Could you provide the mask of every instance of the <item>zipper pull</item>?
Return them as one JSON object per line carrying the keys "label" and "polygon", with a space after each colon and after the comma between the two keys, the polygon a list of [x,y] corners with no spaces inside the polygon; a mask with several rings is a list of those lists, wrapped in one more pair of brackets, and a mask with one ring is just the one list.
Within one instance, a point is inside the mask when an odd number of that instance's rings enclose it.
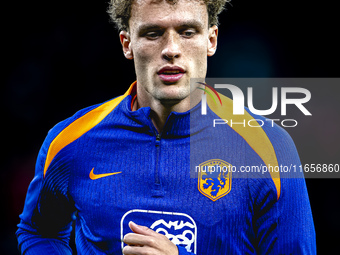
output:
{"label": "zipper pull", "polygon": [[161,136],[162,135],[158,134],[156,136],[156,146],[159,146],[160,144]]}

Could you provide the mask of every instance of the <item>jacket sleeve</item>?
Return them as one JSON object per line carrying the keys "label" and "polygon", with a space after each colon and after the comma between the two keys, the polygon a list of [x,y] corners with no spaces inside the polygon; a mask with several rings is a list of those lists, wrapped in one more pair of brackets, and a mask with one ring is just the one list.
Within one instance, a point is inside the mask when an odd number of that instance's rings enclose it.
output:
{"label": "jacket sleeve", "polygon": [[68,157],[56,157],[51,163],[44,178],[44,165],[49,145],[60,129],[57,127],[50,131],[39,153],[36,164],[35,175],[29,186],[26,198],[23,212],[20,216],[20,221],[16,234],[18,241],[18,248],[22,254],[72,254],[72,250],[69,246],[70,235],[72,228],[72,221],[74,217],[74,204],[68,194],[68,172],[70,161]]}
{"label": "jacket sleeve", "polygon": [[249,184],[253,199],[254,215],[254,221],[253,225],[256,238],[255,242],[259,254],[316,254],[316,245],[314,224],[307,190],[303,172],[300,171],[300,160],[295,146],[291,138],[286,131],[280,128],[273,128],[269,137],[274,147],[280,169],[280,177],[281,191],[278,199],[273,182],[270,178],[260,180],[261,185],[255,184],[252,180]]}

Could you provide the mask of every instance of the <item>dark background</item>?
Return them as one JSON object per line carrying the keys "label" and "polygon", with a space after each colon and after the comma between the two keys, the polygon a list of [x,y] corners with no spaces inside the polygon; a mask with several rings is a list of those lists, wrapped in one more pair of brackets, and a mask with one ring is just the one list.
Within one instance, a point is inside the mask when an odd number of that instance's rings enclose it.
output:
{"label": "dark background", "polygon": [[[15,231],[23,205],[28,185],[34,175],[35,160],[39,149],[49,129],[58,122],[72,115],[81,108],[108,100],[123,93],[135,79],[133,62],[125,59],[122,53],[117,32],[109,21],[106,11],[108,1],[49,1],[34,0],[30,1],[12,1],[3,6],[2,39],[2,83],[1,104],[3,155],[1,178],[2,218],[0,228],[0,246],[1,254],[17,254]],[[208,77],[339,77],[339,32],[338,4],[333,1],[302,0],[298,1],[246,0],[234,0],[220,17],[219,45],[217,54],[209,60]],[[340,200],[340,179],[306,179],[316,228],[318,254],[327,254],[338,250],[340,222],[339,218]],[[321,143],[314,151],[328,152],[315,163],[339,163],[339,131],[333,129],[332,150],[327,149],[327,143]],[[305,135],[303,139],[296,134],[292,135],[300,154],[302,162],[309,163],[310,158],[304,149],[307,142],[316,139],[312,123],[309,129],[299,131]],[[329,91],[330,99],[336,100],[335,92]],[[335,112],[334,118],[339,119],[339,112]],[[322,140],[320,132],[318,140]]]}

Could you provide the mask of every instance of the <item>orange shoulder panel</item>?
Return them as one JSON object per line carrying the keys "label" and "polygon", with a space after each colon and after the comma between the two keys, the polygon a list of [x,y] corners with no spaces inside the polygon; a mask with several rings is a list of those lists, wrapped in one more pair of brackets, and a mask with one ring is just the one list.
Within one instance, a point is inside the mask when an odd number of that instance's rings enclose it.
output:
{"label": "orange shoulder panel", "polygon": [[44,169],[44,178],[48,168],[53,159],[57,154],[60,151],[65,147],[80,137],[94,127],[104,119],[124,98],[131,93],[136,83],[135,81],[125,94],[107,102],[92,110],[81,117],[77,119],[60,132],[54,139],[50,144],[45,162]]}
{"label": "orange shoulder panel", "polygon": [[[259,156],[263,160],[267,167],[270,165],[275,169],[275,167],[278,167],[278,163],[275,151],[272,144],[267,135],[259,124],[258,127],[252,127],[239,125],[235,125],[230,127],[239,134],[250,146]],[[232,119],[234,123],[246,121],[247,122],[254,118],[245,110],[244,115],[233,115],[232,111],[233,107],[233,101],[229,98],[220,94],[222,105],[214,103],[211,97],[207,97],[207,102],[211,110],[216,114],[222,119],[228,120],[228,125],[230,126],[229,120]],[[269,171],[272,179],[276,188],[277,194],[277,199],[279,199],[281,190],[280,172],[271,171],[273,172]],[[252,126],[256,126],[257,121],[253,121]]]}

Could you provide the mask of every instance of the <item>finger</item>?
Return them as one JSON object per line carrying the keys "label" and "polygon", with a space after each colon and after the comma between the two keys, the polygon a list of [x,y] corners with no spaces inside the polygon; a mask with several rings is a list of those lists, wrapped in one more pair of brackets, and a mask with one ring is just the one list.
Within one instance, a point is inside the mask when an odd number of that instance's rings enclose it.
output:
{"label": "finger", "polygon": [[129,233],[124,236],[123,241],[125,244],[135,246],[154,246],[155,240],[154,242],[154,238],[149,236],[133,233]]}
{"label": "finger", "polygon": [[135,233],[148,236],[156,236],[159,234],[149,228],[145,226],[138,225],[135,223],[131,221],[130,220],[129,225],[130,229]]}
{"label": "finger", "polygon": [[122,251],[124,255],[138,255],[147,254],[151,254],[151,252],[152,250],[148,247],[129,246],[125,246]]}

